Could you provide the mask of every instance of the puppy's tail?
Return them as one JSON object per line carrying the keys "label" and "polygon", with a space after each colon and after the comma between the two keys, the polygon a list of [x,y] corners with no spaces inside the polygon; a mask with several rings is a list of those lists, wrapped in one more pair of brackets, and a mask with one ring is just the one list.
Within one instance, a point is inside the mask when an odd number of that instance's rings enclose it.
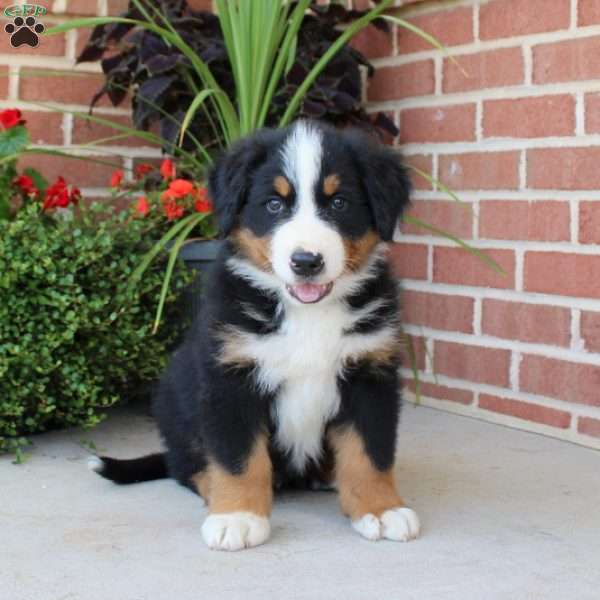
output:
{"label": "puppy's tail", "polygon": [[133,459],[122,460],[113,458],[93,456],[88,459],[88,468],[105,478],[110,480],[118,484],[129,484],[160,479],[168,478],[169,476],[164,453],[156,453]]}

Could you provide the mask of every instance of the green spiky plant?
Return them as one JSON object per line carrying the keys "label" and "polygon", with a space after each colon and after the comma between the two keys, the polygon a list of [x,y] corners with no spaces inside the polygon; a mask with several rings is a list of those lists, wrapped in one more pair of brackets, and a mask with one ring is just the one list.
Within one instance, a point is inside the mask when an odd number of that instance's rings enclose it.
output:
{"label": "green spiky plant", "polygon": [[[131,0],[130,6],[134,6],[140,18],[100,17],[73,20],[47,30],[46,35],[59,34],[73,29],[113,24],[148,31],[160,37],[164,43],[177,49],[187,60],[190,66],[185,78],[193,92],[193,98],[180,122],[174,122],[179,130],[178,143],[167,145],[167,150],[181,161],[198,179],[202,179],[212,163],[212,151],[192,134],[189,127],[200,110],[211,117],[209,121],[216,137],[225,148],[237,139],[261,128],[266,124],[270,108],[283,75],[294,61],[298,34],[312,0],[299,0],[294,3],[282,0],[216,0],[217,13],[234,80],[235,95],[231,98],[218,83],[209,66],[182,37],[156,5],[148,0]],[[384,19],[418,35],[443,52],[447,51],[438,40],[404,19],[383,13],[393,5],[393,0],[381,0],[375,7],[347,26],[312,67],[289,101],[277,123],[281,127],[288,125],[296,116],[304,98],[328,64],[355,35],[377,19]],[[136,285],[149,265],[170,242],[172,257],[166,269],[163,296],[167,293],[176,253],[203,217],[197,214],[188,216],[174,224],[144,258],[134,273],[131,282]],[[133,129],[93,115],[75,113],[76,117],[112,127],[118,132],[114,139],[129,135],[164,147],[164,140],[150,132]],[[449,233],[426,223],[408,214],[405,221],[451,240],[489,265],[498,272],[502,272],[499,266],[484,253]],[[453,193],[425,172],[413,169],[458,202]],[[407,337],[408,354],[412,363],[419,397],[419,383],[413,346]],[[159,302],[156,323],[160,322],[161,302]],[[193,150],[185,148],[184,139],[191,143]],[[170,115],[165,115],[167,119],[176,120]]]}

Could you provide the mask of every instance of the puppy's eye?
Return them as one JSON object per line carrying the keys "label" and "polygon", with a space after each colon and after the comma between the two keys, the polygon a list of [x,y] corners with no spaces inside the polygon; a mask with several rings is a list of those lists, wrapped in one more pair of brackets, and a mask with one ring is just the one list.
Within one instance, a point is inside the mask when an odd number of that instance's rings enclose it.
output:
{"label": "puppy's eye", "polygon": [[347,207],[347,203],[346,199],[340,196],[337,196],[332,199],[331,204],[332,208],[336,210],[337,211],[341,211],[343,210]]}
{"label": "puppy's eye", "polygon": [[272,214],[277,214],[282,211],[284,205],[281,199],[276,197],[272,197],[267,201],[266,206],[267,210]]}

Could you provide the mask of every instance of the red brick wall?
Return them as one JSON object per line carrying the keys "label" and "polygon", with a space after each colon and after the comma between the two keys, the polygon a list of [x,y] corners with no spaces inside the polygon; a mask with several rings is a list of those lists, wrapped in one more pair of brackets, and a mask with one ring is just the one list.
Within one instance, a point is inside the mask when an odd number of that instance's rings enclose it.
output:
{"label": "red brick wall", "polygon": [[368,89],[369,111],[384,110],[393,114],[401,131],[398,141],[409,162],[425,169],[455,191],[469,208],[463,209],[419,178],[411,213],[486,250],[507,272],[502,277],[440,237],[406,226],[393,249],[394,264],[404,283],[404,316],[407,331],[423,340],[427,351],[422,374],[426,404],[600,448],[600,114],[600,0],[460,0],[456,2],[423,2],[397,12],[441,39],[467,75],[449,59],[412,34],[395,30],[391,38],[376,32],[364,33],[358,43],[379,69]]}
{"label": "red brick wall", "polygon": [[[487,250],[507,274],[502,277],[442,239],[407,226],[393,250],[395,267],[404,280],[404,317],[408,330],[416,339],[426,404],[600,447],[600,170],[600,0],[461,0],[449,2],[417,2],[400,13],[442,40],[467,73],[467,77],[447,58],[412,34],[364,32],[356,42],[379,68],[368,90],[369,109],[392,112],[402,132],[398,141],[410,163],[430,172],[457,192],[472,212],[458,206],[417,176],[413,213]],[[96,65],[80,65],[77,77],[59,75],[57,71],[70,70],[87,34],[78,32],[43,40],[39,48],[11,48],[0,24],[0,108],[17,106],[24,110],[33,139],[42,146],[66,147],[110,134],[69,115],[56,114],[27,101],[40,101],[85,111],[102,78]],[[62,173],[90,197],[105,195],[111,167],[49,157],[35,157],[28,160],[51,178]],[[52,10],[44,20],[46,26],[75,16],[113,14],[122,10],[127,0],[38,0]],[[110,162],[127,170],[136,162],[160,156],[158,150],[128,140],[101,149],[110,153]],[[103,101],[96,114],[128,122],[127,107],[115,109]],[[52,77],[27,75],[33,68],[56,74]],[[0,9],[15,1],[0,0]],[[211,0],[193,0],[201,7]]]}

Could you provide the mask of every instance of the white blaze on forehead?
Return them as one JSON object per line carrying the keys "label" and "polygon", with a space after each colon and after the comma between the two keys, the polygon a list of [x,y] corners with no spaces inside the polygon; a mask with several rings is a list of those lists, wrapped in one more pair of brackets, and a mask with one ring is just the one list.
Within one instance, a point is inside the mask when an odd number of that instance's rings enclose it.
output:
{"label": "white blaze on forehead", "polygon": [[314,190],[319,178],[322,160],[322,132],[306,122],[299,121],[287,139],[282,150],[284,166],[284,171],[287,177],[293,184],[296,191],[298,212],[314,212]]}
{"label": "white blaze on forehead", "polygon": [[285,176],[293,185],[295,192],[295,206],[291,218],[278,227],[272,239],[272,263],[276,275],[289,285],[297,279],[290,267],[290,258],[295,251],[302,250],[322,255],[325,266],[323,271],[314,279],[314,283],[323,284],[336,280],[342,273],[344,267],[345,255],[342,238],[338,232],[318,214],[316,199],[317,185],[321,176],[323,153],[323,133],[309,122],[299,121],[288,136],[281,151]]}

